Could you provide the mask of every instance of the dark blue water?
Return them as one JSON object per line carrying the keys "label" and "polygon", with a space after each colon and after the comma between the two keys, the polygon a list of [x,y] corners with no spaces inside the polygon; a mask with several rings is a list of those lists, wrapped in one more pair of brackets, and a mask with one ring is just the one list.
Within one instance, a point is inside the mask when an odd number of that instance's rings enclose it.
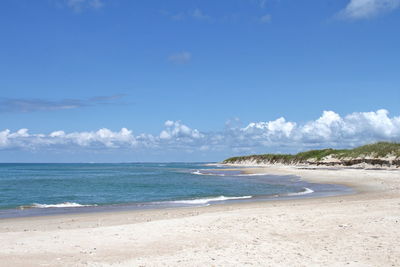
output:
{"label": "dark blue water", "polygon": [[126,204],[133,205],[142,205],[150,204],[155,206],[168,204],[181,205],[202,205],[232,200],[251,199],[263,196],[290,195],[302,194],[307,186],[296,177],[262,176],[244,176],[238,171],[220,171],[210,170],[217,168],[200,163],[127,163],[125,164],[0,164],[0,213],[6,213],[11,210],[20,209],[58,208],[92,206],[105,206]]}

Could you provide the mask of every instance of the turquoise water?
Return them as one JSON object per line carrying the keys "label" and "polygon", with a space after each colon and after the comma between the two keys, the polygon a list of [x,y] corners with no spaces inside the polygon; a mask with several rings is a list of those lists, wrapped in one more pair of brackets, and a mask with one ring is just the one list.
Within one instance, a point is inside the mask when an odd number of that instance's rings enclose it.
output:
{"label": "turquoise water", "polygon": [[94,207],[120,205],[142,206],[195,205],[204,205],[229,201],[251,199],[263,196],[291,195],[302,194],[308,186],[295,177],[263,176],[244,176],[239,172],[214,171],[215,167],[199,163],[127,163],[125,164],[0,164],[0,213],[7,214],[7,211],[20,209],[64,208]]}

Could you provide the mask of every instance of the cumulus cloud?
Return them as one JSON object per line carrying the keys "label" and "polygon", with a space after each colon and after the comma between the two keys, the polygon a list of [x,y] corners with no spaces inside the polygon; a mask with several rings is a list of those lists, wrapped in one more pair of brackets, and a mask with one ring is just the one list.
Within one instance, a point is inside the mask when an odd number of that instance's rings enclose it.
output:
{"label": "cumulus cloud", "polygon": [[192,57],[191,53],[186,51],[181,52],[175,53],[169,56],[168,59],[171,62],[177,64],[185,64],[189,63]]}
{"label": "cumulus cloud", "polygon": [[74,109],[84,107],[102,105],[113,104],[117,103],[115,102],[125,95],[114,95],[112,96],[100,96],[94,97],[87,99],[67,99],[55,100],[39,99],[17,98],[0,98],[0,112],[4,113],[7,112],[21,112],[50,111],[59,110]]}
{"label": "cumulus cloud", "polygon": [[306,147],[350,147],[383,140],[400,142],[400,117],[390,117],[388,110],[382,109],[374,112],[358,112],[342,116],[333,111],[324,111],[320,117],[314,120],[301,124],[295,122],[291,122],[282,117],[275,120],[264,122],[253,122],[244,127],[229,132],[229,136],[224,139],[230,139],[234,147],[243,149],[258,148],[277,150],[281,147],[285,147],[289,151],[294,151]]}
{"label": "cumulus cloud", "polygon": [[0,149],[72,149],[76,148],[89,150],[104,149],[126,149],[134,151],[140,149],[161,149],[182,151],[230,151],[235,153],[297,151],[304,148],[339,147],[350,147],[378,141],[391,141],[400,142],[400,116],[391,116],[387,110],[383,109],[377,111],[367,112],[357,112],[342,116],[333,111],[324,111],[320,117],[305,123],[299,123],[287,120],[283,117],[268,121],[252,122],[242,128],[237,120],[229,121],[223,130],[216,132],[202,132],[179,121],[167,120],[159,134],[142,133],[135,136],[132,130],[125,128],[115,131],[105,128],[94,131],[75,132],[67,133],[61,130],[54,131],[46,134],[33,134],[24,128],[13,132],[7,129],[0,131]]}
{"label": "cumulus cloud", "polygon": [[167,120],[165,124],[166,129],[161,132],[159,136],[161,140],[170,140],[172,139],[178,141],[182,140],[185,141],[185,140],[191,142],[196,139],[198,139],[204,137],[204,135],[200,133],[197,129],[192,129],[189,127],[183,124],[179,121],[173,121]]}
{"label": "cumulus cloud", "polygon": [[88,131],[67,133],[61,130],[54,131],[47,134],[31,134],[28,129],[24,128],[14,132],[12,132],[8,129],[0,131],[0,148],[38,149],[51,147],[63,149],[64,148],[72,148],[77,147],[87,149],[96,149],[100,148],[109,149],[123,149],[146,148],[151,147],[156,148],[163,145],[168,146],[175,147],[187,144],[191,144],[192,147],[197,141],[204,138],[204,134],[200,133],[197,129],[193,129],[184,124],[179,121],[165,121],[165,128],[158,136],[150,134],[143,133],[135,136],[131,130],[123,128],[119,131],[115,131],[105,128],[100,129],[96,131]]}
{"label": "cumulus cloud", "polygon": [[244,132],[254,134],[260,134],[266,137],[276,137],[280,138],[284,137],[288,138],[291,136],[292,132],[296,125],[296,123],[290,122],[286,122],[285,118],[281,117],[273,121],[265,122],[250,123],[248,126],[244,127],[246,128],[240,129]]}
{"label": "cumulus cloud", "polygon": [[132,146],[136,145],[136,139],[130,130],[123,128],[119,132],[114,132],[108,129],[104,128],[97,131],[85,132],[78,132],[66,133],[63,131],[55,131],[48,134],[30,134],[28,129],[21,129],[15,132],[12,132],[7,129],[0,132],[0,148],[43,148],[51,146],[60,148],[65,147],[71,147],[75,146],[95,148],[99,147],[114,148],[118,148],[122,146]]}
{"label": "cumulus cloud", "polygon": [[366,19],[374,17],[379,15],[383,13],[389,12],[400,7],[400,0],[350,0],[347,6],[338,14],[340,18],[349,19]]}

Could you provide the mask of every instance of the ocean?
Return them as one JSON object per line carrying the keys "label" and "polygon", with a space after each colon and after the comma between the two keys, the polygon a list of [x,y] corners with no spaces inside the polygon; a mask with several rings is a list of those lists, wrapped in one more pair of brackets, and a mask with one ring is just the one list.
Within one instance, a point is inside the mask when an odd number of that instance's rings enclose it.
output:
{"label": "ocean", "polygon": [[228,171],[218,166],[210,166],[205,163],[132,163],[110,164],[16,164],[0,164],[0,218],[57,214],[64,213],[135,209],[163,208],[174,207],[201,206],[242,201],[255,201],[282,198],[311,197],[348,193],[350,189],[337,185],[325,185],[308,183],[295,176],[280,176],[264,174],[252,175],[245,175],[238,170]]}

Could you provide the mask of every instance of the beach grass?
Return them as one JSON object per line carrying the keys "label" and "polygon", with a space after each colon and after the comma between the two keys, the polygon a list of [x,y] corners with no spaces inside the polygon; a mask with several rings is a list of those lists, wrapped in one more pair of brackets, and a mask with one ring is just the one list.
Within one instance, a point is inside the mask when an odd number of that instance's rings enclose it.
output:
{"label": "beach grass", "polygon": [[313,150],[302,152],[295,154],[264,154],[244,156],[234,157],[229,158],[223,161],[223,163],[232,163],[250,160],[259,163],[265,162],[274,163],[281,163],[285,164],[298,163],[310,161],[319,161],[325,158],[330,157],[340,159],[350,159],[370,157],[377,158],[381,158],[391,156],[400,157],[400,143],[388,142],[377,142],[377,143],[365,145],[351,149],[334,149],[330,148],[318,150]]}

